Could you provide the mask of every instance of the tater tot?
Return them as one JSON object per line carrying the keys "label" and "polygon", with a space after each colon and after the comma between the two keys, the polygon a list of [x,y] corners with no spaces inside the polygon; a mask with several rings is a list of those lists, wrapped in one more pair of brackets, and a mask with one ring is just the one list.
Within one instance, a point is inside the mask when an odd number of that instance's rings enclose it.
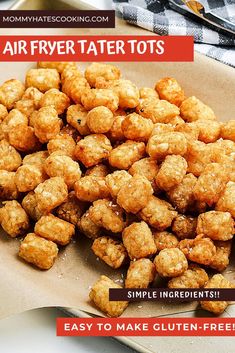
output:
{"label": "tater tot", "polygon": [[68,96],[64,93],[58,90],[58,89],[53,88],[49,90],[48,90],[42,97],[40,101],[40,107],[52,106],[57,112],[58,115],[62,114],[68,107],[70,103],[70,100]]}
{"label": "tater tot", "polygon": [[158,172],[159,168],[155,160],[150,159],[152,158],[147,157],[147,158],[140,159],[139,161],[134,162],[128,172],[133,176],[133,175],[138,174],[146,177],[150,182],[154,191],[158,191],[158,188],[155,182],[155,178]]}
{"label": "tater tot", "polygon": [[61,81],[62,85],[67,81],[71,80],[76,77],[83,77],[83,74],[80,69],[77,68],[79,67],[72,65],[66,65],[62,72],[61,73]]}
{"label": "tater tot", "polygon": [[44,93],[45,92],[52,88],[54,88],[59,89],[60,81],[60,77],[58,71],[55,69],[43,69],[39,68],[41,69],[31,69],[26,73],[26,77],[25,82],[26,88],[31,86],[36,88],[42,92]]}
{"label": "tater tot", "polygon": [[15,182],[17,187],[20,192],[28,192],[34,190],[39,184],[43,182],[48,178],[44,171],[42,167],[35,165],[26,164],[21,166],[17,169],[17,170],[15,174]]}
{"label": "tater tot", "polygon": [[33,191],[31,191],[23,198],[22,202],[22,206],[26,212],[29,217],[35,221],[39,220],[43,214],[40,210],[39,212],[36,195]]}
{"label": "tater tot", "polygon": [[37,165],[43,167],[44,164],[49,155],[48,152],[49,151],[41,151],[26,155],[23,160],[23,165],[28,164],[33,165]]}
{"label": "tater tot", "polygon": [[51,178],[46,180],[42,183],[37,186],[34,191],[35,191],[37,201],[39,210],[42,212],[49,212],[54,208],[58,206],[64,202],[68,195],[68,190],[63,178],[59,177],[53,177]]}
{"label": "tater tot", "polygon": [[78,222],[77,225],[81,232],[89,238],[94,239],[101,236],[102,228],[96,225],[91,219],[90,214],[90,210],[87,210],[82,216]]}
{"label": "tater tot", "polygon": [[197,140],[198,139],[200,130],[198,125],[195,123],[185,123],[185,122],[182,124],[176,124],[174,127],[174,131],[183,133],[185,137],[189,142],[193,140]]}
{"label": "tater tot", "polygon": [[[2,125],[3,125],[0,121],[0,141],[4,139],[5,137],[5,135],[2,129]],[[7,137],[6,136],[6,138],[7,138]]]}
{"label": "tater tot", "polygon": [[54,263],[58,253],[58,249],[57,245],[53,242],[42,238],[33,233],[29,233],[20,244],[19,253],[19,257],[43,270],[47,270],[52,267]]}
{"label": "tater tot", "polygon": [[168,190],[167,195],[171,203],[179,212],[184,213],[188,210],[190,206],[194,204],[194,195],[193,193],[194,187],[197,181],[197,179],[192,173],[185,175],[181,183],[174,187],[170,190]]}
{"label": "tater tot", "polygon": [[187,163],[185,159],[181,156],[179,155],[168,155],[162,163],[158,172],[155,179],[157,186],[161,189],[167,191],[181,183],[183,179],[186,174],[187,168]]}
{"label": "tater tot", "polygon": [[7,108],[2,104],[0,104],[0,123],[7,117],[8,113]]}
{"label": "tater tot", "polygon": [[49,106],[45,107],[43,107],[38,111],[37,118],[34,124],[35,134],[38,138],[40,142],[45,143],[46,143],[51,139],[55,137],[60,131],[62,121],[59,118],[57,112],[53,107]]}
{"label": "tater tot", "polygon": [[227,267],[229,264],[229,257],[231,252],[232,246],[232,241],[230,240],[228,241],[215,241],[214,243],[216,247],[216,253],[211,260],[210,264],[208,265],[212,268],[220,272],[224,271]]}
{"label": "tater tot", "polygon": [[[188,143],[188,148],[187,152],[186,157],[188,164],[188,173],[192,173],[196,176],[200,176],[208,164],[216,162],[223,163],[224,155],[226,154],[226,150],[227,146],[225,147],[219,140],[214,143],[205,144],[204,142],[198,141],[192,141]],[[233,141],[228,141],[231,142]]]}
{"label": "tater tot", "polygon": [[150,159],[152,158],[147,157],[145,158],[143,158],[138,161],[134,162],[128,172],[133,176],[136,174],[142,175],[146,177],[149,181],[152,181],[157,174],[159,168],[155,160]]}
{"label": "tater tot", "polygon": [[54,152],[46,159],[44,167],[46,173],[51,177],[62,177],[64,180],[69,189],[73,189],[75,182],[79,180],[81,176],[82,172],[81,172],[79,164],[75,161],[73,161],[71,157],[62,154],[56,154],[59,152]]}
{"label": "tater tot", "polygon": [[10,172],[6,170],[0,170],[0,200],[12,200],[17,199],[19,195],[19,191],[17,188],[15,181],[15,172]]}
{"label": "tater tot", "polygon": [[124,214],[123,210],[116,204],[111,201],[105,199],[101,199],[93,202],[93,206],[89,208],[89,214],[91,219],[97,226],[102,227],[114,233],[117,233],[122,232],[125,226],[124,217],[123,219]]}
{"label": "tater tot", "polygon": [[139,216],[152,227],[155,228],[160,231],[164,230],[169,227],[170,227],[173,220],[177,215],[177,213],[171,205],[167,202],[156,197],[152,196],[149,200],[145,207],[140,211]]}
{"label": "tater tot", "polygon": [[132,177],[129,173],[124,170],[116,171],[107,175],[105,179],[106,184],[112,197],[115,199],[117,196],[122,186],[126,183],[130,181]]}
{"label": "tater tot", "polygon": [[199,129],[199,133],[198,140],[199,140],[206,143],[210,143],[214,142],[220,137],[221,125],[222,125],[220,122],[216,121],[210,121],[209,125],[207,120],[197,120],[195,124]]}
{"label": "tater tot", "polygon": [[40,101],[43,95],[44,94],[37,89],[38,88],[32,87],[28,87],[25,91],[22,97],[22,100],[29,100],[33,101],[34,107],[35,109],[39,109],[40,105]]}
{"label": "tater tot", "polygon": [[60,73],[62,73],[65,68],[68,67],[77,67],[75,62],[55,62],[49,61],[51,62],[38,62],[37,66],[39,67],[37,68],[50,69],[55,69]]}
{"label": "tater tot", "polygon": [[175,78],[167,77],[160,79],[156,84],[155,88],[159,95],[160,99],[164,99],[177,106],[180,106],[186,97],[185,97],[183,89],[181,87]]}
{"label": "tater tot", "polygon": [[192,141],[188,143],[188,147],[187,151],[186,158],[188,165],[188,172],[193,174],[198,177],[204,170],[207,164],[211,163],[212,161],[212,155],[211,151],[210,146],[200,141]]}
{"label": "tater tot", "polygon": [[0,103],[2,104],[9,110],[13,108],[15,103],[16,102],[21,99],[22,96],[25,90],[23,83],[16,79],[10,79],[12,80],[5,81],[0,87]]}
{"label": "tater tot", "polygon": [[223,159],[224,157],[225,156],[223,155],[230,156],[235,152],[235,144],[233,141],[229,140],[225,140],[221,138],[214,143],[211,143],[207,145],[210,147],[211,152],[212,152],[215,154],[219,154],[218,158],[219,157]]}
{"label": "tater tot", "polygon": [[[35,107],[33,100],[29,99],[21,99],[15,103],[14,107],[18,110],[28,118],[30,118],[31,115],[36,112]],[[40,91],[39,92],[42,94]]]}
{"label": "tater tot", "polygon": [[105,179],[104,177],[98,177],[90,175],[80,178],[74,185],[75,194],[78,199],[82,201],[91,202],[95,201],[101,198],[108,198],[110,195],[109,190],[106,184]]}
{"label": "tater tot", "polygon": [[145,118],[150,119],[151,119],[153,123],[169,123],[174,117],[179,115],[180,112],[178,107],[176,105],[172,104],[165,100],[153,99],[155,98],[152,97],[141,100],[137,108],[137,112]]}
{"label": "tater tot", "polygon": [[232,217],[235,217],[235,182],[228,182],[223,192],[219,198],[218,202],[216,204],[215,209],[219,211],[230,212],[230,215],[231,213]]}
{"label": "tater tot", "polygon": [[66,221],[75,225],[78,223],[81,217],[85,211],[87,207],[86,203],[83,202],[78,200],[76,196],[74,191],[73,191],[69,193],[68,197],[65,201],[65,202],[60,205],[56,210],[56,215],[60,218]]}
{"label": "tater tot", "polygon": [[111,128],[114,120],[112,111],[106,107],[104,106],[99,106],[94,108],[88,112],[86,120],[88,127],[92,133],[107,133]]}
{"label": "tater tot", "polygon": [[175,117],[171,118],[170,122],[169,120],[169,125],[170,125],[174,128],[177,126],[184,125],[185,123],[185,122],[180,116],[176,115]]}
{"label": "tater tot", "polygon": [[156,272],[156,270],[154,264],[148,259],[143,258],[135,261],[132,261],[129,267],[127,272],[127,276],[125,282],[125,288],[147,288],[149,285],[154,279]]}
{"label": "tater tot", "polygon": [[12,109],[4,120],[1,125],[1,129],[3,136],[7,139],[8,139],[8,135],[14,127],[21,125],[23,125],[27,126],[28,124],[28,118],[17,109]]}
{"label": "tater tot", "polygon": [[199,177],[196,183],[193,191],[195,199],[200,201],[205,202],[210,206],[217,202],[219,198],[225,187],[228,180],[228,176],[226,171],[221,164],[215,163],[211,163],[206,166],[204,170]]}
{"label": "tater tot", "polygon": [[212,109],[197,98],[194,96],[188,98],[183,101],[180,107],[180,111],[181,117],[185,120],[189,122],[191,122],[199,120],[216,120],[215,114],[214,113]]}
{"label": "tater tot", "polygon": [[58,152],[58,151],[69,157],[73,158],[74,151],[76,146],[76,144],[74,140],[71,135],[65,134],[58,134],[48,142],[47,147],[49,153],[51,154],[54,152]]}
{"label": "tater tot", "polygon": [[174,127],[169,124],[159,123],[155,123],[153,127],[153,129],[151,135],[152,136],[162,134],[160,133],[172,132],[174,131]]}
{"label": "tater tot", "polygon": [[227,122],[224,122],[221,126],[221,136],[224,140],[225,139],[231,140],[235,142],[235,120],[231,120]]}
{"label": "tater tot", "polygon": [[108,133],[108,137],[113,141],[121,141],[125,139],[125,137],[123,133],[122,127],[122,123],[125,119],[126,116],[122,115],[118,115],[114,117],[112,125]]}
{"label": "tater tot", "polygon": [[101,106],[105,106],[113,112],[117,110],[118,109],[119,101],[118,95],[113,92],[113,90],[109,89],[92,89],[84,91],[84,92],[81,97],[81,102],[85,108],[85,109],[90,110],[96,107]]}
{"label": "tater tot", "polygon": [[34,127],[35,123],[35,122],[37,119],[38,114],[38,110],[36,110],[32,112],[29,117],[28,122],[29,126]]}
{"label": "tater tot", "polygon": [[13,200],[11,201],[7,201],[3,202],[3,206],[0,210],[0,223],[5,232],[12,237],[12,238],[23,235],[29,227],[29,220],[27,215],[25,211],[17,201]]}
{"label": "tater tot", "polygon": [[66,94],[70,99],[76,103],[81,103],[81,98],[85,91],[90,89],[90,87],[87,81],[84,77],[77,76],[73,76],[70,78],[66,78],[63,83],[62,86],[62,92]]}
{"label": "tater tot", "polygon": [[177,277],[172,278],[168,283],[168,287],[171,288],[200,288],[204,286],[208,280],[209,279],[207,274],[205,270],[194,264],[193,265],[189,265],[189,268],[181,275]]}
{"label": "tater tot", "polygon": [[125,228],[122,234],[123,243],[129,255],[130,259],[138,259],[148,257],[156,253],[157,249],[155,244],[153,235],[147,223],[143,222],[134,222],[129,226]]}
{"label": "tater tot", "polygon": [[167,132],[169,133],[163,133],[159,135],[155,135],[151,137],[150,138],[147,145],[146,150],[150,157],[159,160],[157,159],[161,159],[169,155],[179,155],[183,156],[187,151],[187,141],[183,133],[175,132],[171,132],[173,133]]}
{"label": "tater tot", "polygon": [[112,149],[112,148],[111,144],[109,140],[105,135],[101,134],[95,134],[84,137],[84,139],[80,140],[77,145],[74,152],[74,158],[77,160],[81,161],[87,168],[95,165],[101,162],[105,159],[107,159]]}
{"label": "tater tot", "polygon": [[120,169],[124,169],[126,170],[130,168],[132,164],[140,159],[144,156],[145,152],[145,144],[142,142],[137,142],[129,140],[128,140],[112,150],[109,156],[109,161],[110,165],[116,168]]}
{"label": "tater tot", "polygon": [[35,135],[34,129],[32,127],[20,124],[10,130],[8,134],[8,139],[10,144],[18,150],[24,152],[31,152],[40,148],[41,145],[38,139]]}
{"label": "tater tot", "polygon": [[139,103],[139,91],[135,84],[129,80],[123,79],[118,79],[120,80],[109,81],[109,83],[108,88],[112,89],[114,93],[116,93],[119,98],[119,107],[123,109],[131,109],[136,107]]}
{"label": "tater tot", "polygon": [[230,181],[234,182],[235,180],[235,165],[234,163],[235,159],[231,158],[230,157],[226,158],[228,156],[224,156],[224,160],[223,167],[227,169],[226,170],[228,174],[228,182]]}
{"label": "tater tot", "polygon": [[155,263],[157,273],[162,277],[177,277],[183,274],[188,268],[188,262],[183,252],[177,248],[167,248],[169,249],[165,249],[161,250],[154,260],[154,265]]}
{"label": "tater tot", "polygon": [[[225,301],[200,301],[201,307],[205,310],[209,311],[217,315],[218,315],[224,312],[224,311],[227,307],[229,303]],[[216,274],[208,281],[204,287],[204,288],[208,289],[219,288],[234,288],[233,284],[227,280],[224,276],[220,274]]]}
{"label": "tater tot", "polygon": [[229,140],[225,140],[221,138],[214,143],[208,144],[213,152],[216,154],[219,154],[219,156],[223,162],[223,160],[224,156],[228,156],[232,157],[235,151],[235,144],[233,141]]}
{"label": "tater tot", "polygon": [[156,231],[154,232],[153,233],[154,239],[157,249],[157,251],[160,251],[166,248],[174,248],[178,246],[179,241],[175,235],[174,234],[167,231],[163,231],[161,232]]}
{"label": "tater tot", "polygon": [[100,63],[93,63],[87,67],[84,74],[91,87],[95,87],[97,79],[101,78],[105,80],[106,81],[118,80],[120,77],[121,73],[119,68],[113,65]]}
{"label": "tater tot", "polygon": [[40,101],[43,96],[43,93],[38,90],[37,88],[33,87],[28,87],[25,91],[21,99],[22,100],[20,100],[16,102],[14,107],[20,111],[29,118],[32,113],[36,110],[40,108]]}
{"label": "tater tot", "polygon": [[75,104],[77,105],[69,105],[71,106],[67,109],[66,118],[67,122],[72,126],[82,135],[86,135],[90,134],[90,131],[87,124],[87,115],[88,113],[86,109],[80,104]]}
{"label": "tater tot", "polygon": [[188,260],[201,264],[205,265],[209,265],[213,257],[216,253],[216,248],[213,242],[210,238],[206,237],[203,235],[199,235],[194,239],[185,239],[180,241],[178,245],[179,249],[183,251]]}
{"label": "tater tot", "polygon": [[1,140],[0,143],[0,170],[14,171],[21,165],[22,161],[20,154],[16,151],[16,149],[12,146],[5,140]]}
{"label": "tater tot", "polygon": [[142,87],[139,91],[140,99],[145,99],[151,97],[155,98],[159,98],[158,94],[155,90],[155,89],[147,87]]}
{"label": "tater tot", "polygon": [[101,236],[103,237],[96,238],[93,243],[92,245],[92,249],[95,255],[99,257],[102,260],[108,265],[113,268],[116,269],[122,266],[126,261],[128,256],[125,248],[121,241],[115,240],[111,238],[106,236]]}
{"label": "tater tot", "polygon": [[210,154],[211,154],[211,162],[222,162],[223,164],[223,161],[226,156],[229,157],[233,157],[233,155],[235,151],[235,144],[233,141],[229,140],[224,140],[221,138],[219,139],[213,143],[210,143],[206,145]]}
{"label": "tater tot", "polygon": [[85,173],[85,176],[89,176],[102,177],[106,177],[109,173],[110,172],[108,167],[106,165],[102,164],[97,164],[99,165],[96,165],[87,169]]}
{"label": "tater tot", "polygon": [[232,217],[230,213],[229,212],[213,211],[208,211],[210,212],[203,213],[199,215],[197,225],[197,234],[203,234],[207,236],[213,240],[219,240],[224,241],[232,239],[234,234],[234,222]]}
{"label": "tater tot", "polygon": [[75,232],[75,227],[74,225],[50,214],[43,216],[39,219],[35,225],[34,230],[34,232],[38,235],[61,245],[65,245],[69,243],[71,239]]}
{"label": "tater tot", "polygon": [[129,182],[122,185],[118,193],[117,197],[117,201],[118,205],[122,207],[126,212],[130,212],[135,214],[139,212],[143,208],[146,206],[150,198],[153,193],[153,190],[151,184],[146,177],[136,174],[131,178]]}
{"label": "tater tot", "polygon": [[99,279],[92,287],[89,294],[90,299],[91,299],[98,308],[109,316],[112,317],[117,317],[121,315],[128,305],[128,301],[109,301],[109,289],[112,288],[122,288],[121,286],[114,282],[109,278],[103,275],[99,278]]}
{"label": "tater tot", "polygon": [[81,137],[78,132],[72,125],[68,124],[67,124],[63,126],[60,132],[60,135],[66,135],[73,138],[74,141],[78,142],[81,138]]}
{"label": "tater tot", "polygon": [[127,115],[125,119],[123,121],[121,127],[125,138],[136,141],[148,141],[149,138],[152,132],[153,126],[152,120],[143,118],[141,115],[134,113]]}
{"label": "tater tot", "polygon": [[196,236],[197,218],[195,217],[190,216],[186,215],[180,215],[179,213],[173,221],[172,226],[172,230],[175,235],[180,239],[184,239],[188,238],[188,239],[197,237]]}

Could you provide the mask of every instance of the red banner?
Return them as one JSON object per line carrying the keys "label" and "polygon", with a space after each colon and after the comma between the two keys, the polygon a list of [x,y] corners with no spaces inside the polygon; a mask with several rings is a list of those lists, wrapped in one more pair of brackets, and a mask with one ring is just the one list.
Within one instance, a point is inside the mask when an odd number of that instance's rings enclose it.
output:
{"label": "red banner", "polygon": [[60,336],[235,336],[235,318],[114,318],[116,319],[108,318],[57,318],[57,335]]}
{"label": "red banner", "polygon": [[111,36],[106,36],[1,36],[0,47],[0,60],[5,62],[10,61],[28,62],[37,60],[40,61],[79,61],[83,62],[96,61],[106,61],[113,62],[117,61],[134,62],[152,62],[156,61],[163,62],[188,62],[193,61],[194,56],[193,37],[188,36]]}

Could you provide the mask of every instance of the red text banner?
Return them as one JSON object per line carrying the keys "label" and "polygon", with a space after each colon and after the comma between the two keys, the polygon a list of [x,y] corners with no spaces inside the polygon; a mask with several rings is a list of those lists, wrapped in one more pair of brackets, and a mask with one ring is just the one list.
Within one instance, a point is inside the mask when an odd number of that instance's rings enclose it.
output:
{"label": "red text banner", "polygon": [[57,318],[57,335],[60,336],[235,336],[235,318]]}
{"label": "red text banner", "polygon": [[35,57],[39,61],[79,61],[84,62],[88,61],[131,62],[189,62],[193,61],[194,48],[193,37],[189,36],[111,36],[106,36],[1,36],[0,45],[0,61],[13,61],[26,62],[35,61]]}

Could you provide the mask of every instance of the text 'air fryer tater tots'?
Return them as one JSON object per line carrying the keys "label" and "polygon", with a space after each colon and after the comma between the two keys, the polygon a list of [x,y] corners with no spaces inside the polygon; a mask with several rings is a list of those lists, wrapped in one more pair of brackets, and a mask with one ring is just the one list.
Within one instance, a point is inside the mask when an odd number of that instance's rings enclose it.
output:
{"label": "text 'air fryer tater tots'", "polygon": [[[0,85],[0,201],[0,223],[4,231],[12,238],[21,237],[18,257],[42,270],[48,270],[54,263],[62,248],[70,242],[73,236],[85,236],[92,241],[91,249],[96,257],[114,270],[120,268],[127,269],[125,288],[146,288],[158,277],[163,277],[170,288],[233,288],[232,284],[221,273],[229,264],[234,232],[235,200],[235,120],[220,123],[212,109],[195,96],[189,97],[175,78],[167,77],[156,80],[154,88],[144,86],[139,88],[126,77],[122,77],[118,67],[101,63],[88,64],[84,74],[75,63],[61,62],[39,62],[37,68],[32,68],[26,73],[25,84],[14,77]],[[122,288],[102,273],[90,291],[89,298],[101,311],[110,316],[120,316],[128,306],[128,302],[109,302],[109,288]],[[212,301],[201,301],[201,307],[215,314],[221,313],[227,308],[228,302]],[[210,270],[218,272],[211,276]]]}

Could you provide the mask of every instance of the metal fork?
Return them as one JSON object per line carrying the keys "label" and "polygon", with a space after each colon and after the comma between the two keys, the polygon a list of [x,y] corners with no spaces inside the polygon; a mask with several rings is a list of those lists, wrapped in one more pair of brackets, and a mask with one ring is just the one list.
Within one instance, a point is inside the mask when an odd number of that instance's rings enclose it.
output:
{"label": "metal fork", "polygon": [[235,33],[235,24],[211,12],[206,12],[205,7],[198,1],[176,0],[169,0],[169,3],[172,8],[179,12],[187,15],[188,13],[192,14],[218,28],[229,33],[234,35]]}

